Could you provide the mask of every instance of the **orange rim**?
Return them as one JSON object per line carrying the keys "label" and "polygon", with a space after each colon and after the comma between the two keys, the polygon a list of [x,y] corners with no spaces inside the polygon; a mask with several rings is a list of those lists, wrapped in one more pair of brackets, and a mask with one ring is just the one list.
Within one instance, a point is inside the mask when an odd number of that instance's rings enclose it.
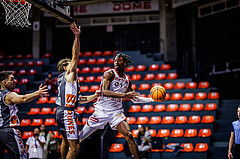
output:
{"label": "orange rim", "polygon": [[23,4],[27,3],[26,2],[25,0],[4,0],[2,1],[11,2],[18,3],[19,2]]}

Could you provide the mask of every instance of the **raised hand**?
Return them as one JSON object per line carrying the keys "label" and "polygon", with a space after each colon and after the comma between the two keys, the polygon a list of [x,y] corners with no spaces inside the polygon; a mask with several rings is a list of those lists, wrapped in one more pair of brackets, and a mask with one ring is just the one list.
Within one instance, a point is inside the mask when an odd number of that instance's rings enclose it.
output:
{"label": "raised hand", "polygon": [[44,87],[42,83],[39,87],[39,90],[38,91],[40,96],[48,96],[48,90],[46,84]]}
{"label": "raised hand", "polygon": [[75,36],[75,37],[79,37],[79,36],[81,32],[81,27],[80,25],[77,29],[76,23],[74,21],[70,26],[71,29]]}
{"label": "raised hand", "polygon": [[125,98],[130,99],[134,99],[136,98],[141,94],[134,91],[129,91],[131,92],[126,93]]}

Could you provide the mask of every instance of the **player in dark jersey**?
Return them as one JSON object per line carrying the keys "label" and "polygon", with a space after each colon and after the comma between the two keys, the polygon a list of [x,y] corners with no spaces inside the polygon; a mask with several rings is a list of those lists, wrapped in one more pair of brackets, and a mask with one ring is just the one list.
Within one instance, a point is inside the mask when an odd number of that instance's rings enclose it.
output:
{"label": "player in dark jersey", "polygon": [[27,94],[23,95],[19,95],[15,92],[11,92],[15,87],[16,83],[12,72],[10,71],[3,71],[1,72],[0,73],[0,83],[1,87],[0,94],[0,159],[3,159],[5,154],[5,149],[6,149],[10,158],[15,159],[25,159],[27,158],[25,149],[21,138],[21,134],[19,130],[15,127],[20,125],[20,123],[18,117],[18,109],[15,104],[25,103],[29,102],[42,95],[47,95],[48,91],[47,86],[40,85],[38,90],[32,93]]}
{"label": "player in dark jersey", "polygon": [[99,96],[100,92],[98,90],[94,95],[86,96],[80,96],[80,86],[77,77],[77,65],[79,57],[80,49],[80,43],[79,36],[81,32],[81,27],[77,28],[76,24],[74,22],[70,27],[75,36],[72,52],[72,59],[63,59],[59,61],[57,67],[60,74],[58,77],[58,90],[56,103],[58,106],[55,114],[58,127],[62,135],[61,154],[62,159],[75,159],[79,150],[80,146],[78,138],[78,131],[76,122],[74,109],[76,109],[79,103],[83,104],[89,102],[93,100]]}

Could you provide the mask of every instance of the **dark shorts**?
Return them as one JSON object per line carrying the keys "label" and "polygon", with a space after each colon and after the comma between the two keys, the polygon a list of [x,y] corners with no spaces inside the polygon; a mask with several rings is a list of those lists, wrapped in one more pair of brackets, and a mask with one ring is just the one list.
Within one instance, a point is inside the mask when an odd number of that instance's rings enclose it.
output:
{"label": "dark shorts", "polygon": [[5,149],[6,149],[8,154],[10,158],[19,159],[26,159],[27,157],[23,142],[21,138],[21,134],[19,130],[18,129],[10,128],[4,128],[0,129],[0,159],[3,159],[5,154]]}
{"label": "dark shorts", "polygon": [[63,137],[69,140],[77,140],[78,138],[78,131],[76,122],[75,117],[75,112],[71,110],[67,110],[63,107],[57,107],[56,110],[55,115],[57,124],[60,131]]}
{"label": "dark shorts", "polygon": [[234,154],[233,155],[234,159],[240,159],[240,144],[235,144],[234,149]]}

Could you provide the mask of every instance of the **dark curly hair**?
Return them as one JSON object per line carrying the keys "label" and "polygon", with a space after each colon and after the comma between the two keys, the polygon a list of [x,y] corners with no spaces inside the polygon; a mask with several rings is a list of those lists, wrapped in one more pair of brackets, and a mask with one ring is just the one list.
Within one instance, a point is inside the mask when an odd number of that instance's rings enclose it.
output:
{"label": "dark curly hair", "polygon": [[113,59],[114,61],[117,56],[118,58],[118,56],[123,58],[123,59],[126,63],[126,67],[130,67],[129,63],[133,63],[134,62],[130,59],[131,57],[130,56],[121,52],[118,52],[118,53],[114,55]]}

